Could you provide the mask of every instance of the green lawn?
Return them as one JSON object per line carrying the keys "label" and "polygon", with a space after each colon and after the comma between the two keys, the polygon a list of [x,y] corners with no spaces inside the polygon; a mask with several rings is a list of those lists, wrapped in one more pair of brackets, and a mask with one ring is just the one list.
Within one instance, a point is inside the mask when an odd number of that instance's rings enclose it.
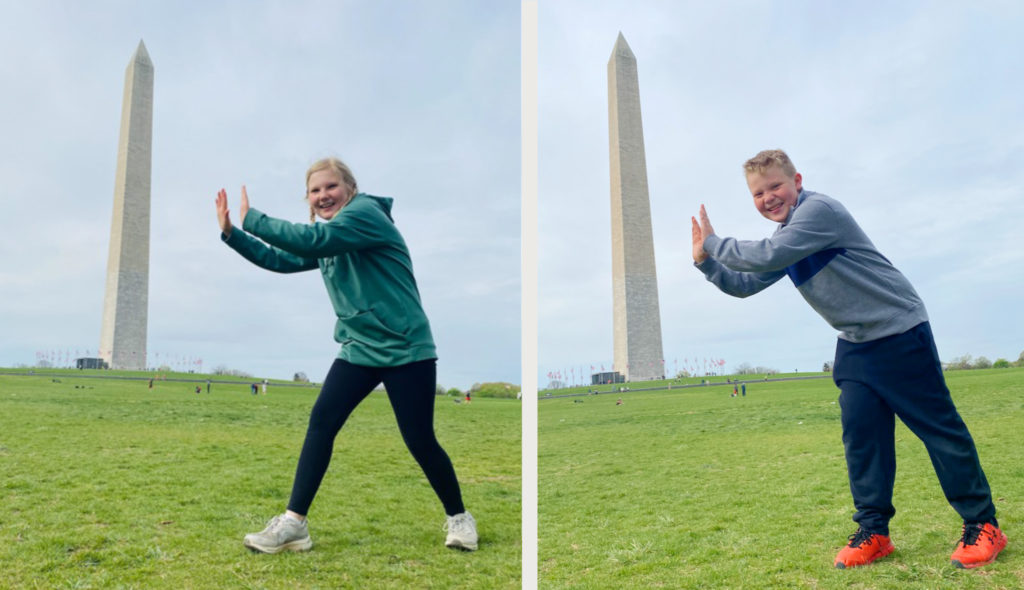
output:
{"label": "green lawn", "polygon": [[[301,554],[264,555],[251,553],[240,544],[244,533],[261,530],[268,519],[285,508],[309,410],[318,389],[271,387],[267,396],[249,396],[247,385],[214,383],[212,394],[194,394],[195,383],[157,381],[151,391],[146,380],[91,379],[73,370],[56,377],[0,375],[0,588],[520,588],[521,561],[520,403],[512,399],[475,399],[471,406],[437,398],[435,427],[459,474],[466,506],[475,514],[481,536],[479,552],[466,553],[445,549],[442,507],[401,440],[385,395],[373,394],[357,409],[338,437],[333,461],[309,515],[314,550]],[[205,392],[205,376],[174,376],[199,379]]]}
{"label": "green lawn", "polygon": [[541,588],[858,588],[930,589],[943,588],[1024,588],[1024,526],[1024,369],[955,371],[946,375],[959,409],[973,435],[994,494],[1000,522],[1011,542],[995,564],[967,572],[950,567],[949,557],[959,537],[961,522],[944,498],[922,443],[900,423],[897,432],[898,468],[895,495],[897,514],[890,526],[897,552],[873,566],[843,571],[831,568],[834,556],[855,528],[842,448],[836,388],[829,379],[751,383],[746,397],[730,397],[733,387],[721,385],[686,389],[593,395],[539,400],[539,556]]}

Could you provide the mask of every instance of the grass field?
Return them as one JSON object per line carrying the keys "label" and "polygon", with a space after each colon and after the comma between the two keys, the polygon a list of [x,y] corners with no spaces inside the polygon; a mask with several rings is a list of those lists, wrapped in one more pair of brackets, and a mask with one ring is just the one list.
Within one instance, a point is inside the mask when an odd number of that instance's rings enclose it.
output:
{"label": "grass field", "polygon": [[861,589],[1024,588],[1024,437],[1024,369],[955,371],[946,375],[955,400],[974,437],[995,498],[1000,524],[1011,541],[995,564],[975,570],[956,570],[948,559],[960,535],[960,519],[945,500],[922,443],[900,423],[897,428],[896,516],[890,525],[896,553],[868,568],[833,570],[833,557],[856,527],[845,469],[836,389],[829,379],[748,384],[747,397],[731,398],[731,385],[539,400],[539,556],[541,588],[770,588]]}
{"label": "grass field", "polygon": [[476,399],[470,406],[437,399],[435,427],[458,472],[466,504],[477,519],[481,538],[479,552],[466,553],[445,549],[442,507],[402,442],[385,395],[373,394],[359,407],[338,436],[334,458],[310,514],[310,529],[315,545],[309,553],[272,555],[252,554],[240,544],[244,533],[261,530],[268,519],[285,508],[309,410],[318,389],[270,387],[267,396],[249,396],[248,386],[215,383],[210,393],[194,393],[195,383],[157,381],[151,391],[146,380],[89,379],[74,370],[56,376],[0,376],[0,588],[520,588],[521,561],[520,403],[512,399]]}

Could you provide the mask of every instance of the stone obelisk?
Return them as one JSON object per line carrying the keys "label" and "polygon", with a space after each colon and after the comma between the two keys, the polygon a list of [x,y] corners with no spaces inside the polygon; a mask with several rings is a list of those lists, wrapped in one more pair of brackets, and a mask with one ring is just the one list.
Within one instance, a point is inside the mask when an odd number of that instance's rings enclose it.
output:
{"label": "stone obelisk", "polygon": [[154,68],[144,44],[141,40],[126,69],[116,171],[110,242],[99,356],[115,369],[142,369],[146,367],[148,299],[150,213],[151,157]]}
{"label": "stone obelisk", "polygon": [[612,243],[614,354],[614,369],[632,382],[664,377],[664,367],[655,259],[641,115],[636,58],[620,32],[608,65]]}

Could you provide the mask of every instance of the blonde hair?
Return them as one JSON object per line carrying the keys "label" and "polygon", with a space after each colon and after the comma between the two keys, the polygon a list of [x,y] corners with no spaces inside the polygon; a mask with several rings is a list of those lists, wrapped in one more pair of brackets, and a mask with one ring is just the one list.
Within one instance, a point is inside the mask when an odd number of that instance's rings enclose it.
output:
{"label": "blonde hair", "polygon": [[786,176],[793,178],[796,174],[796,168],[786,153],[780,149],[774,149],[772,150],[763,150],[756,155],[745,162],[743,166],[746,176],[755,173],[762,174],[768,169],[774,166],[778,166]]}
{"label": "blonde hair", "polygon": [[[306,197],[308,202],[308,184],[312,174],[325,170],[330,170],[339,175],[342,181],[350,191],[349,198],[350,200],[358,191],[357,183],[351,170],[345,163],[338,158],[333,156],[320,159],[312,164],[306,173]],[[311,222],[315,222],[315,213],[310,203],[310,218]]]}

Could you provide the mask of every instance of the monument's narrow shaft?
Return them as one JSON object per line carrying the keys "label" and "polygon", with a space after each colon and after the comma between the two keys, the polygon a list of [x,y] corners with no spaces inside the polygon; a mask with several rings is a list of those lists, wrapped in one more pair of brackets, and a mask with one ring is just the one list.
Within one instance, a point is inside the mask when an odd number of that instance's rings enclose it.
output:
{"label": "monument's narrow shaft", "polygon": [[664,377],[661,329],[649,195],[647,178],[636,59],[620,32],[608,66],[612,240],[614,359],[615,370],[634,381]]}
{"label": "monument's narrow shaft", "polygon": [[144,44],[141,40],[126,69],[125,83],[117,161],[109,254],[100,343],[100,355],[112,368],[131,369],[145,369],[147,340],[152,120],[154,69]]}

